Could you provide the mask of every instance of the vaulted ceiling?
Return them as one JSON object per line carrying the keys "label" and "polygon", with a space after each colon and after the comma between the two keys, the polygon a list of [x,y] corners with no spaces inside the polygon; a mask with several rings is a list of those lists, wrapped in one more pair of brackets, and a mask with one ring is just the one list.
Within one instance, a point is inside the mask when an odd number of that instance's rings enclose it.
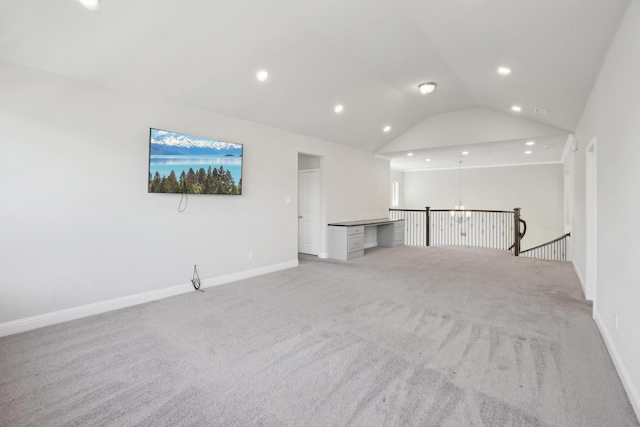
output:
{"label": "vaulted ceiling", "polygon": [[[281,0],[270,2],[262,0],[104,0],[97,11],[87,11],[75,0],[3,0],[0,4],[0,60],[122,90],[201,107],[205,109],[388,156],[399,169],[457,166],[455,155],[464,149],[470,150],[469,161],[484,164],[558,161],[568,135],[575,129],[605,55],[630,0]],[[435,92],[424,96],[418,91],[418,84],[429,81],[438,82]],[[537,138],[535,153],[523,156],[523,144]],[[269,78],[262,83],[255,78],[257,70],[268,70]],[[512,73],[506,77],[495,72],[500,65],[510,67]],[[338,103],[345,107],[340,114],[333,112]],[[521,106],[522,112],[510,111],[512,105]],[[415,152],[409,162],[407,152]]]}

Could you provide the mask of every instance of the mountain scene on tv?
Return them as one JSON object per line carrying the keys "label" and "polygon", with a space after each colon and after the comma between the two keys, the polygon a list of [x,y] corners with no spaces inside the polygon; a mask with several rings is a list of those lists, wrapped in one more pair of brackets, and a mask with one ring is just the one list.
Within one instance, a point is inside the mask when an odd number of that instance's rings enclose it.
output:
{"label": "mountain scene on tv", "polygon": [[150,129],[149,185],[147,190],[151,193],[223,194],[234,195],[240,195],[242,191],[242,167],[243,145],[155,129]]}

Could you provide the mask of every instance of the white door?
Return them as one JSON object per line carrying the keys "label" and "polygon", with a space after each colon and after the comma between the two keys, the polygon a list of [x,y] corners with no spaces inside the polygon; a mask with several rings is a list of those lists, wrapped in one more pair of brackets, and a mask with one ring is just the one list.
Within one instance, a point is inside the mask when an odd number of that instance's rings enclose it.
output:
{"label": "white door", "polygon": [[299,247],[299,253],[318,255],[319,227],[319,209],[320,191],[319,170],[308,170],[306,171],[299,171]]}

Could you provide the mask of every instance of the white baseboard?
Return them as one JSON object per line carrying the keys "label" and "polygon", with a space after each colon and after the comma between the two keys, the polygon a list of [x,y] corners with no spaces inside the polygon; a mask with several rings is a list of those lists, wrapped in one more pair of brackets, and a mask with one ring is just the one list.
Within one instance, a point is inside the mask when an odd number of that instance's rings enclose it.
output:
{"label": "white baseboard", "polygon": [[571,262],[573,266],[575,272],[580,284],[583,291],[583,296],[587,295],[586,294],[586,283],[582,277],[579,269],[576,265],[574,261],[572,260]]}
{"label": "white baseboard", "polygon": [[299,264],[298,258],[287,262],[263,267],[255,269],[212,278],[202,281],[202,287],[207,288],[224,284],[240,280],[258,276],[291,268],[297,267]]}
{"label": "white baseboard", "polygon": [[364,249],[372,248],[373,247],[377,247],[377,242],[368,242],[370,243],[365,243],[363,247],[364,247]]}
{"label": "white baseboard", "polygon": [[598,313],[594,313],[594,319],[607,348],[611,358],[634,410],[637,418],[640,419],[640,392],[633,383],[630,375],[618,352],[604,323]]}
{"label": "white baseboard", "polygon": [[[39,328],[115,310],[186,293],[194,291],[193,284],[189,283],[137,294],[71,308],[29,317],[0,324],[0,337],[6,336]],[[222,276],[202,280],[202,288],[207,288],[291,268],[298,266],[298,259],[286,262]]]}
{"label": "white baseboard", "polygon": [[319,252],[318,255],[319,258],[323,259],[327,259],[328,257],[328,253],[326,252]]}

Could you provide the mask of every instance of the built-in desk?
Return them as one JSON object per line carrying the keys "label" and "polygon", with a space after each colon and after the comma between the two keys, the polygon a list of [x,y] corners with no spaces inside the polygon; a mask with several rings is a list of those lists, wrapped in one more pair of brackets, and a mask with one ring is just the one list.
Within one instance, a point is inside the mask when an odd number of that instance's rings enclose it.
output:
{"label": "built-in desk", "polygon": [[393,220],[386,218],[381,219],[363,220],[328,224],[328,257],[340,260],[350,260],[364,255],[364,231],[365,227],[376,227],[377,231],[377,246],[382,247],[390,247],[404,244],[404,230],[405,226],[404,219]]}

